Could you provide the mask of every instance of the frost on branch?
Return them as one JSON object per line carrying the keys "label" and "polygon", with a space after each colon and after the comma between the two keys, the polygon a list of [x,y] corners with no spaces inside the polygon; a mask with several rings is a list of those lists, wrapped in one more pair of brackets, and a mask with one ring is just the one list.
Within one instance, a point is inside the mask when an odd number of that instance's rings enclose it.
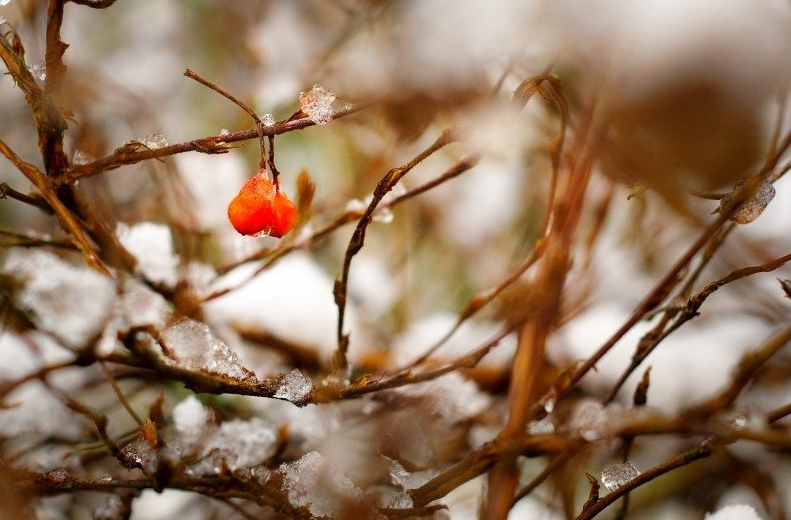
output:
{"label": "frost on branch", "polygon": [[166,138],[161,134],[157,133],[153,133],[148,135],[139,141],[143,145],[152,150],[154,150],[168,146],[168,142]]}
{"label": "frost on branch", "polygon": [[313,382],[297,369],[295,369],[278,379],[278,385],[275,393],[273,397],[281,399],[287,400],[293,403],[301,403],[305,398],[309,397],[314,387]]}
{"label": "frost on branch", "polygon": [[222,341],[214,337],[206,324],[185,318],[168,327],[162,334],[166,349],[166,353],[173,363],[187,370],[201,371],[224,376],[239,380],[255,380],[255,374],[241,365],[236,354]]}
{"label": "frost on branch", "polygon": [[41,251],[29,251],[11,250],[1,271],[22,284],[22,288],[14,293],[13,300],[16,306],[29,315],[30,319],[41,329],[52,334],[66,346],[75,349],[82,348],[89,340],[96,339],[111,316],[114,307],[115,289],[110,279],[86,267],[74,267],[54,255]]}
{"label": "frost on branch", "polygon": [[285,464],[279,469],[283,479],[283,487],[288,493],[289,502],[294,506],[299,508],[306,507],[313,516],[322,517],[339,518],[346,504],[359,504],[363,497],[362,492],[355,484],[344,475],[330,468],[326,460],[320,453],[313,451],[306,454],[296,462]]}
{"label": "frost on branch", "polygon": [[761,520],[760,516],[752,506],[743,504],[730,504],[715,512],[706,514],[705,519],[703,520]]}
{"label": "frost on branch", "polygon": [[332,120],[334,112],[331,106],[336,97],[335,94],[325,89],[319,85],[314,85],[310,91],[306,92],[301,92],[299,98],[300,110],[306,114],[311,121],[318,125],[323,125],[328,123]]}
{"label": "frost on branch", "polygon": [[604,469],[602,473],[601,479],[605,486],[612,492],[625,485],[632,480],[640,475],[640,473],[631,462],[627,462],[611,466]]}

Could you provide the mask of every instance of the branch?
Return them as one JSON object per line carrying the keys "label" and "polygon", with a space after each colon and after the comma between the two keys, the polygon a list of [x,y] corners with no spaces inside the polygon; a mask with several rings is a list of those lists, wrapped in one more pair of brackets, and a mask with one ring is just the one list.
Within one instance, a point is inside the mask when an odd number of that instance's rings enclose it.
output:
{"label": "branch", "polygon": [[[345,373],[348,369],[348,362],[346,358],[349,339],[349,335],[343,333],[346,304],[346,295],[350,268],[353,257],[363,248],[367,227],[371,222],[377,206],[388,192],[408,173],[418,164],[434,153],[455,140],[453,133],[449,130],[445,130],[435,142],[405,165],[390,170],[378,183],[374,190],[372,199],[362,216],[355,229],[346,250],[341,275],[335,280],[334,296],[338,311],[337,335],[338,347],[335,354],[335,367],[338,373]],[[349,376],[343,375],[344,379]]]}
{"label": "branch", "polygon": [[[195,151],[211,154],[226,153],[228,149],[226,144],[260,138],[257,128],[251,130],[234,132],[227,135],[210,136],[186,142],[155,149],[140,149],[140,147],[121,146],[110,155],[87,164],[81,165],[72,165],[66,172],[63,182],[71,182],[79,179],[97,175],[124,165],[135,164],[144,160],[160,158],[186,152]],[[278,122],[273,126],[263,128],[263,135],[267,136],[278,135],[310,127],[316,124],[308,118]],[[363,109],[365,105],[356,105],[333,112],[333,121],[357,112]]]}

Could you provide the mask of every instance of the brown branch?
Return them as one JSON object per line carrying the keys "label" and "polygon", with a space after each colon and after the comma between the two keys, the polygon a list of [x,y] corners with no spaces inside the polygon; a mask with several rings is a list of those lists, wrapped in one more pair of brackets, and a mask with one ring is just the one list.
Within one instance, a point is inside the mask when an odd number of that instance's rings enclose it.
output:
{"label": "brown branch", "polygon": [[24,161],[13,152],[4,142],[0,139],[0,152],[7,158],[36,186],[44,198],[54,210],[63,229],[72,235],[77,246],[83,254],[89,264],[99,271],[109,275],[109,272],[87,239],[79,222],[71,212],[60,200],[50,185],[49,180],[33,165]]}
{"label": "brown branch", "polygon": [[54,213],[50,205],[40,198],[36,196],[30,196],[17,191],[12,188],[6,183],[2,182],[0,185],[0,199],[11,198],[32,206],[52,216]]}
{"label": "brown branch", "polygon": [[656,466],[636,477],[616,490],[600,498],[598,501],[582,511],[574,520],[589,520],[593,518],[618,499],[636,488],[661,476],[675,469],[688,465],[697,460],[710,456],[713,451],[710,443],[704,442],[704,443],[683,453],[669,459],[661,464]]}
{"label": "brown branch", "polygon": [[353,257],[360,251],[363,246],[367,228],[371,222],[377,206],[388,192],[408,173],[418,164],[434,153],[455,140],[452,130],[445,130],[435,142],[403,166],[392,169],[378,182],[373,192],[371,201],[359,221],[348,244],[344,258],[341,275],[336,279],[334,290],[334,298],[338,309],[337,332],[338,347],[335,354],[334,364],[338,374],[343,374],[343,379],[347,378],[348,364],[346,356],[349,338],[349,334],[344,333],[344,327],[346,304],[346,295],[350,268]]}
{"label": "brown branch", "polygon": [[[110,155],[84,165],[72,165],[65,174],[64,183],[100,174],[125,165],[135,164],[144,160],[160,158],[186,152],[195,151],[211,154],[224,153],[228,151],[227,144],[259,138],[259,132],[255,128],[251,130],[234,132],[227,135],[208,136],[190,141],[171,145],[155,149],[142,149],[138,146],[121,146]],[[299,119],[279,122],[271,127],[264,127],[263,132],[264,136],[278,135],[310,127],[316,124],[306,117]],[[333,120],[339,119],[362,110],[366,105],[356,104],[354,106],[334,111]]]}

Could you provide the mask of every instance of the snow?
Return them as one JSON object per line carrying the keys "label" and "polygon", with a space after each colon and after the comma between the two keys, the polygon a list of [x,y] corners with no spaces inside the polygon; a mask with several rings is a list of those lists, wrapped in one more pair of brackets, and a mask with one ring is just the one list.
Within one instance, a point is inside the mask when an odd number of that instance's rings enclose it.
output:
{"label": "snow", "polygon": [[[333,297],[333,279],[305,253],[292,253],[258,276],[226,295],[204,304],[204,310],[209,320],[272,334],[278,337],[315,350],[322,360],[329,361],[336,348],[337,310]],[[350,302],[347,306],[347,332],[352,330],[349,353],[352,362],[359,351],[355,347],[365,339],[357,321],[355,306]],[[231,271],[219,281],[216,288],[233,287],[247,279],[261,266],[257,263],[249,263]]]}
{"label": "snow", "polygon": [[748,505],[738,504],[732,504],[724,507],[713,513],[707,513],[704,520],[762,520],[754,508]]}
{"label": "snow", "polygon": [[270,423],[260,418],[255,417],[248,421],[236,419],[222,423],[218,429],[214,431],[207,441],[202,452],[205,459],[191,469],[195,475],[217,473],[224,463],[230,470],[235,471],[260,465],[275,454],[278,446],[278,430]]}
{"label": "snow", "polygon": [[284,489],[288,490],[288,498],[291,504],[296,507],[306,507],[315,516],[337,517],[341,510],[345,501],[352,501],[359,503],[362,498],[362,491],[344,475],[329,467],[324,457],[315,450],[302,456],[299,460],[292,463],[282,465],[279,470],[282,474]]}
{"label": "snow", "polygon": [[52,334],[70,348],[79,349],[92,339],[96,339],[111,317],[115,299],[115,290],[112,280],[86,267],[74,267],[56,256],[40,250],[24,251],[15,249],[10,251],[1,271],[24,284],[22,289],[15,292],[13,298],[15,305],[27,313],[39,328]]}
{"label": "snow", "polygon": [[212,416],[211,411],[202,405],[198,399],[194,396],[189,396],[173,408],[173,418],[175,429],[179,436],[179,442],[186,446],[191,446],[201,438],[208,430]]}
{"label": "snow", "polygon": [[174,286],[178,280],[177,269],[180,261],[173,248],[171,229],[167,225],[148,222],[141,222],[130,226],[119,222],[116,229],[116,234],[120,242],[137,260],[137,271],[153,283],[160,283],[169,287]]}
{"label": "snow", "polygon": [[54,435],[70,439],[81,439],[87,426],[87,421],[70,410],[41,383],[36,381],[24,385],[12,393],[4,399],[11,407],[0,410],[0,434],[7,437],[12,437],[28,433],[33,433],[45,436]]}
{"label": "snow", "polygon": [[203,154],[179,154],[174,157],[180,174],[195,203],[192,209],[196,214],[199,224],[203,229],[212,230],[224,237],[228,235],[233,237],[236,233],[228,223],[227,214],[227,207],[229,203],[237,194],[249,174],[245,163],[240,154],[230,153],[226,154],[207,156]]}
{"label": "snow", "polygon": [[137,327],[152,326],[159,328],[164,326],[169,312],[168,303],[160,294],[155,292],[141,282],[130,278],[126,283],[120,302],[121,312],[124,320],[123,327],[126,330]]}

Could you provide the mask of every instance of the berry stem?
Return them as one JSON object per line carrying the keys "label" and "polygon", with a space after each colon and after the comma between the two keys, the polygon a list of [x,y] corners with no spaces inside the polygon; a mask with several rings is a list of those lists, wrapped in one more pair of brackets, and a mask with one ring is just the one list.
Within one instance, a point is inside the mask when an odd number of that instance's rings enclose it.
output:
{"label": "berry stem", "polygon": [[[225,97],[238,106],[254,120],[259,138],[260,148],[259,170],[265,170],[267,166],[265,141],[264,136],[263,123],[260,117],[246,104],[229,92],[215,83],[204,78],[190,69],[186,69],[183,75],[195,80]],[[274,166],[273,136],[269,137],[270,144],[269,163],[269,167],[272,173],[275,185],[279,190],[278,174]]]}

